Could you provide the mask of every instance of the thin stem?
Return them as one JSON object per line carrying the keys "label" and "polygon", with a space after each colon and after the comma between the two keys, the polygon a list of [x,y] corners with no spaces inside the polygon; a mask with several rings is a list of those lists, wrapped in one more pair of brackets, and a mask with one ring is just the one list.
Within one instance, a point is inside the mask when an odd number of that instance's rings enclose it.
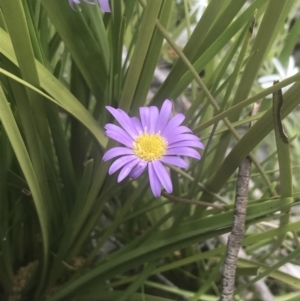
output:
{"label": "thin stem", "polygon": [[183,203],[200,206],[210,207],[223,211],[225,210],[225,207],[221,205],[216,205],[208,202],[192,200],[182,198],[174,196],[170,194],[168,194],[164,192],[162,192],[162,195],[166,198],[172,201]]}

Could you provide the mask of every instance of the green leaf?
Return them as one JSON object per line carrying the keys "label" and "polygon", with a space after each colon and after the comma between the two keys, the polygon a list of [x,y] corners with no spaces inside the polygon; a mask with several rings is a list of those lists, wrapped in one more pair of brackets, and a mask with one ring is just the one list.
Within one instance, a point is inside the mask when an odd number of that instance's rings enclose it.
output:
{"label": "green leaf", "polygon": [[[66,110],[86,126],[89,131],[93,134],[95,138],[98,142],[100,146],[105,147],[106,143],[106,139],[102,130],[92,116],[86,109],[67,89],[62,83],[58,80],[43,66],[37,62],[37,67],[40,83],[42,88],[54,98],[54,100],[46,95],[42,94],[44,96],[48,99],[59,105]],[[11,44],[7,33],[0,29],[0,40],[1,38],[0,50],[7,58],[15,64],[17,64]],[[27,84],[32,90],[34,88],[27,83]],[[8,73],[4,71],[6,70],[1,70],[2,73]],[[14,79],[16,77],[9,76]],[[21,81],[24,85],[26,84]]]}
{"label": "green leaf", "polygon": [[147,5],[143,13],[143,16],[139,31],[135,45],[135,49],[127,72],[121,96],[119,103],[119,107],[127,111],[128,111],[131,105],[138,83],[146,57],[155,27],[155,22],[158,16],[162,2],[162,0],[158,0],[154,1],[148,1]]}
{"label": "green leaf", "polygon": [[[224,184],[233,173],[239,165],[240,163],[252,150],[273,128],[272,107],[264,115],[260,120],[255,123],[239,141],[233,148],[229,154],[225,159],[221,165],[217,172],[211,180],[207,183],[207,187],[214,192],[218,192]],[[299,97],[297,96],[300,91],[300,85],[298,82],[285,93],[285,101],[282,108],[282,118],[286,117],[299,103]]]}
{"label": "green leaf", "polygon": [[[105,262],[83,276],[71,283],[49,299],[49,301],[56,301],[66,297],[73,293],[81,287],[90,283],[104,281],[113,275],[123,272],[133,267],[133,263],[136,265],[140,263],[158,258],[164,254],[184,247],[192,243],[201,241],[222,233],[228,232],[231,225],[233,210],[227,212],[204,218],[200,220],[186,222],[177,227],[176,235],[172,229],[156,233],[156,235],[147,240],[147,244],[140,247],[130,252],[116,258],[112,261]],[[261,217],[276,211],[280,208],[284,208],[285,206],[289,206],[290,199],[282,199],[278,200],[274,200],[250,206],[247,211],[247,221]],[[218,225],[218,229],[216,229],[216,222]]]}
{"label": "green leaf", "polygon": [[0,87],[0,117],[2,125],[3,125],[19,163],[23,173],[31,191],[39,220],[43,239],[44,252],[43,261],[43,270],[45,270],[47,266],[49,247],[49,224],[48,216],[42,195],[40,189],[37,178],[24,142],[21,135],[4,93],[2,87]]}
{"label": "green leaf", "polygon": [[[83,14],[80,10],[75,13],[69,6],[68,1],[54,0],[50,2],[46,0],[42,0],[42,4],[60,36],[63,40],[91,90],[96,97],[101,97],[105,90],[107,83],[107,62],[105,63],[101,54],[101,49],[96,41],[90,28]],[[103,42],[102,51],[105,52],[106,47]],[[105,39],[107,34],[103,31],[103,36],[101,38]],[[103,30],[101,26],[99,28]]]}

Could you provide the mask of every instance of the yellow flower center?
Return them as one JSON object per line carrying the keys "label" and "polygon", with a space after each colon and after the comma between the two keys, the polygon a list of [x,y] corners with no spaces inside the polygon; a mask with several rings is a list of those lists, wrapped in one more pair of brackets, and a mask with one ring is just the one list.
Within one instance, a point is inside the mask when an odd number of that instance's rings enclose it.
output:
{"label": "yellow flower center", "polygon": [[137,137],[134,143],[133,152],[134,150],[135,155],[144,160],[149,162],[157,160],[161,158],[165,154],[167,147],[167,142],[160,135],[156,134],[150,134],[144,133]]}

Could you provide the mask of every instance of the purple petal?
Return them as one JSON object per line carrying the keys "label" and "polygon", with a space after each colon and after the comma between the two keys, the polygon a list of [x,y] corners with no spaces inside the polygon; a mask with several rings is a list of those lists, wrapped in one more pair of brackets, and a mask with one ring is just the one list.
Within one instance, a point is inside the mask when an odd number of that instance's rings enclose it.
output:
{"label": "purple petal", "polygon": [[116,109],[112,107],[108,106],[106,106],[106,108],[114,117],[127,133],[134,139],[138,136],[138,134],[134,126],[131,121],[130,117],[127,114],[127,113],[120,109]]}
{"label": "purple petal", "polygon": [[170,146],[173,142],[174,143],[182,141],[200,141],[200,138],[195,135],[191,134],[187,134],[173,135],[171,132],[169,136],[165,138]]}
{"label": "purple petal", "polygon": [[169,173],[167,171],[160,161],[154,161],[153,164],[154,169],[161,183],[165,189],[168,193],[172,193],[173,189],[172,184]]}
{"label": "purple petal", "polygon": [[139,134],[143,132],[143,130],[141,122],[137,117],[132,117],[131,119],[132,123],[135,127],[137,131]]}
{"label": "purple petal", "polygon": [[130,148],[134,147],[133,146],[133,142],[130,141],[126,138],[118,133],[110,131],[106,131],[105,133],[107,137],[108,137]]}
{"label": "purple petal", "polygon": [[140,110],[140,114],[141,120],[143,131],[144,133],[144,131],[149,132],[150,117],[149,114],[150,110],[149,107],[141,107]]}
{"label": "purple petal", "polygon": [[96,4],[93,2],[87,1],[89,0],[85,0],[83,1],[89,4],[94,5]]}
{"label": "purple petal", "polygon": [[132,155],[134,154],[132,150],[125,147],[113,147],[105,153],[102,159],[103,161],[107,161],[118,156],[128,155]]}
{"label": "purple petal", "polygon": [[177,114],[170,120],[162,132],[162,135],[168,135],[171,131],[177,127],[184,121],[185,117],[183,114]]}
{"label": "purple petal", "polygon": [[138,132],[135,126],[132,122],[132,120],[125,111],[121,110],[122,109],[117,109],[118,113],[119,112],[126,123],[126,126],[131,129],[129,130],[132,131],[135,138],[138,134]]}
{"label": "purple petal", "polygon": [[80,1],[78,0],[68,0],[69,4],[73,10],[75,10],[74,7],[74,3],[79,4],[80,4]]}
{"label": "purple petal", "polygon": [[166,155],[179,155],[191,157],[195,158],[199,160],[201,157],[199,153],[195,150],[191,148],[187,147],[177,147],[179,148],[175,148],[167,149],[165,156]]}
{"label": "purple petal", "polygon": [[182,168],[187,168],[188,166],[188,165],[182,158],[173,156],[165,156],[161,158],[160,161],[167,164],[176,166]]}
{"label": "purple petal", "polygon": [[98,0],[98,2],[101,8],[104,12],[111,12],[110,6],[109,4],[109,0]]}
{"label": "purple petal", "polygon": [[129,175],[132,179],[137,179],[144,171],[148,164],[148,162],[143,160],[140,160],[140,161],[137,166],[135,166],[132,170]]}
{"label": "purple petal", "polygon": [[139,159],[136,159],[128,163],[122,168],[118,177],[118,183],[122,181],[131,171],[138,163],[139,161]]}
{"label": "purple petal", "polygon": [[157,176],[153,166],[153,164],[154,163],[150,162],[148,164],[148,169],[150,184],[150,186],[154,196],[157,197],[159,197],[161,194],[161,184],[158,177]]}
{"label": "purple petal", "polygon": [[172,131],[172,135],[177,135],[185,133],[192,133],[191,129],[190,129],[186,126],[179,126],[175,128]]}
{"label": "purple petal", "polygon": [[164,102],[160,111],[159,117],[157,123],[157,129],[155,130],[162,132],[164,129],[169,119],[172,109],[172,103],[170,100],[166,99]]}
{"label": "purple petal", "polygon": [[204,146],[202,142],[198,141],[186,140],[187,141],[182,141],[173,143],[168,145],[168,149],[170,149],[176,147],[196,147],[202,149],[204,149]]}
{"label": "purple petal", "polygon": [[161,108],[157,122],[157,125],[156,130],[162,132],[166,126],[169,120],[171,114],[172,108],[172,101],[168,99],[166,99],[163,104]]}
{"label": "purple petal", "polygon": [[126,155],[128,156],[123,156],[115,161],[113,163],[110,167],[109,169],[109,173],[110,175],[117,171],[118,170],[126,164],[136,159],[136,156],[134,155]]}
{"label": "purple petal", "polygon": [[158,118],[159,116],[159,112],[157,107],[153,106],[152,105],[149,109],[150,120],[149,125],[149,133],[152,134],[156,133],[157,123]]}
{"label": "purple petal", "polygon": [[112,139],[117,141],[131,148],[133,147],[133,139],[121,128],[113,124],[106,124],[105,127],[106,131],[105,132],[106,135]]}

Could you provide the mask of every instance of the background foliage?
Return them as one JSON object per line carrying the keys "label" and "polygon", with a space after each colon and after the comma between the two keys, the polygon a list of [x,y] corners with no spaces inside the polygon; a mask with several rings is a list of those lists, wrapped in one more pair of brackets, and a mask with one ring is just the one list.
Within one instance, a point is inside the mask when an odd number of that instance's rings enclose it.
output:
{"label": "background foliage", "polygon": [[[297,300],[300,296],[299,249],[299,222],[297,204],[299,200],[299,115],[300,73],[289,74],[274,86],[263,90],[258,82],[260,76],[276,72],[271,59],[277,57],[285,69],[298,40],[300,25],[298,15],[300,4],[295,0],[212,0],[208,1],[140,0],[110,0],[112,14],[104,14],[98,6],[83,2],[72,11],[67,0],[0,0],[0,278],[0,300],[145,300],[149,301],[186,300],[217,300],[220,293],[220,271],[225,255],[223,235],[231,230],[236,180],[236,169],[248,154],[252,160],[251,180],[245,237],[243,241],[244,257],[238,260],[236,300],[266,300],[266,291],[277,301]],[[173,197],[153,198],[146,177],[116,184],[116,176],[107,175],[109,163],[102,162],[103,152],[115,144],[104,137],[103,126],[111,119],[104,105],[116,106],[136,116],[139,106],[153,104],[160,107],[165,98],[173,98],[175,111],[187,114],[185,122],[206,144],[200,162],[192,161],[188,171],[171,168],[174,190]],[[289,143],[283,141],[275,116],[280,108],[273,110],[269,94],[294,82],[285,94],[281,114]],[[255,102],[261,104],[260,112],[253,116],[248,116]],[[266,276],[263,294],[258,290],[257,281]],[[198,201],[210,202],[210,207],[185,202]],[[255,124],[249,129],[249,122],[255,120]],[[197,12],[195,4],[202,5]],[[286,269],[292,266],[295,272]]]}

